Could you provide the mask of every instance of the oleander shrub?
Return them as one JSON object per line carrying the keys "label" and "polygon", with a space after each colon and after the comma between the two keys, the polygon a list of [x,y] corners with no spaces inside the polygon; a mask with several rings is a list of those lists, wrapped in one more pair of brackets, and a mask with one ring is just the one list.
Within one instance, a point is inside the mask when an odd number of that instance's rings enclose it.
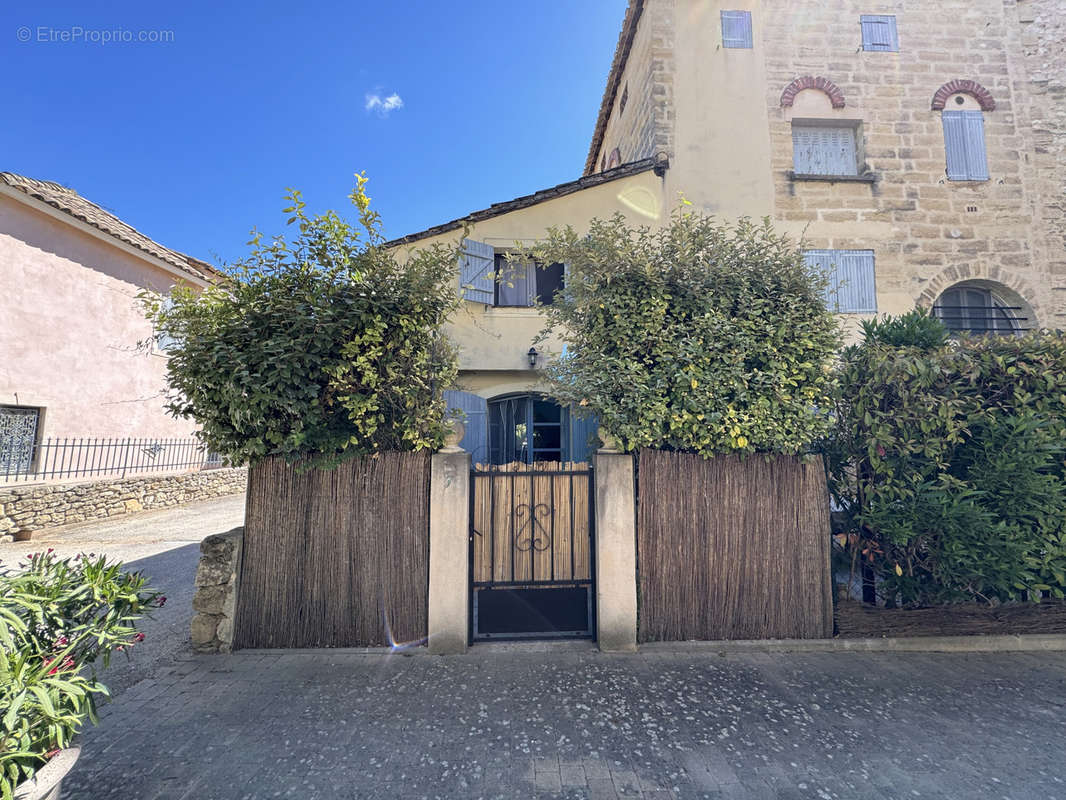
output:
{"label": "oleander shrub", "polygon": [[363,175],[356,175],[357,185],[350,197],[358,212],[358,223],[349,223],[334,211],[310,216],[298,191],[288,195],[289,236],[279,235],[267,241],[254,230],[249,255],[228,269],[228,277],[199,293],[177,287],[168,298],[145,295],[146,310],[159,336],[169,342],[167,373],[170,413],[199,422],[201,440],[231,463],[250,463],[270,455],[321,467],[382,450],[436,450],[449,430],[442,390],[451,386],[457,373],[456,356],[441,327],[459,303],[456,288],[458,248],[438,245],[405,253],[384,248],[380,218],[370,207]]}
{"label": "oleander shrub", "polygon": [[587,236],[568,228],[550,229],[544,243],[521,255],[545,263],[562,262],[567,266],[565,290],[543,309],[549,324],[543,335],[555,332],[566,344],[566,353],[547,368],[550,391],[559,401],[599,417],[601,427],[616,438],[625,452],[647,447],[697,453],[705,457],[723,453],[800,453],[825,433],[828,419],[830,366],[839,343],[837,325],[824,300],[824,279],[809,270],[796,243],[774,232],[768,220],[758,224],[744,218],[732,226],[682,208],[660,229],[628,227],[621,215],[591,223]]}
{"label": "oleander shrub", "polygon": [[86,720],[96,722],[95,697],[109,692],[96,676],[97,663],[107,666],[114,651],[126,650],[145,638],[136,628],[136,622],[153,607],[161,606],[166,599],[149,588],[143,575],[123,571],[121,564],[108,562],[104,557],[84,556],[61,560],[50,551],[34,554],[17,569],[0,569],[0,778],[0,798],[12,798],[15,787],[32,776],[55,752],[69,745]]}
{"label": "oleander shrub", "polygon": [[1016,337],[963,337],[951,342],[939,322],[920,310],[901,317],[865,323],[863,341],[842,351],[836,402],[836,423],[826,451],[831,491],[847,522],[845,545],[854,575],[862,564],[873,570],[882,602],[915,606],[970,600],[993,602],[1065,597],[1066,581],[1066,340],[1061,334],[1038,332]]}

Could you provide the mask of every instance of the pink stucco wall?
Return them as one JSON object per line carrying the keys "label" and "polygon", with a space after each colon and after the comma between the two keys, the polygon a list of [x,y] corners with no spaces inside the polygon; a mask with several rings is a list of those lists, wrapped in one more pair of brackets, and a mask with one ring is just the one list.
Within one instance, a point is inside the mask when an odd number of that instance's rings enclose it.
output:
{"label": "pink stucco wall", "polygon": [[186,437],[196,429],[193,421],[171,419],[163,409],[165,356],[138,351],[137,344],[151,335],[151,328],[139,308],[135,296],[143,288],[166,292],[177,278],[150,263],[15,200],[0,195],[0,404],[44,407],[43,437]]}

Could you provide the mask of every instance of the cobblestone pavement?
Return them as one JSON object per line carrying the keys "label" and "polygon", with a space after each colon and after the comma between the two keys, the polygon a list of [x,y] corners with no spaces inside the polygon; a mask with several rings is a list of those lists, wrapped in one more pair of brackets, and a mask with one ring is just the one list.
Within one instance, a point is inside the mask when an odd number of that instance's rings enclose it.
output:
{"label": "cobblestone pavement", "polygon": [[12,566],[29,553],[52,547],[63,558],[83,552],[106,553],[111,559],[124,562],[129,569],[141,571],[149,577],[152,586],[167,596],[167,604],[138,625],[147,636],[145,641],[130,650],[127,657],[116,654],[109,668],[101,674],[103,681],[114,694],[152,674],[161,665],[170,665],[177,653],[188,650],[195,573],[199,558],[199,542],[208,535],[225,531],[242,524],[244,512],[244,496],[239,494],[175,507],[66,526],[48,531],[31,541],[0,544],[0,562]]}
{"label": "cobblestone pavement", "polygon": [[268,798],[629,798],[1066,798],[1066,654],[718,654],[688,650],[609,656],[571,642],[550,646],[479,645],[466,656],[240,653],[233,656],[188,657],[129,690],[104,710],[100,727],[85,732],[83,757],[63,787],[66,800],[125,798],[144,800]]}

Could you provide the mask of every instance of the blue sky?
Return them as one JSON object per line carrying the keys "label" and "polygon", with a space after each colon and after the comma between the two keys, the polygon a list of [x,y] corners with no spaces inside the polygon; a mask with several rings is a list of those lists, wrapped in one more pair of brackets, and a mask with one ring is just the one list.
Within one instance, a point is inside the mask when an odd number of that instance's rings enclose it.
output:
{"label": "blue sky", "polygon": [[[284,188],[301,188],[311,210],[346,210],[354,171],[365,170],[371,180],[368,190],[390,237],[413,232],[498,202],[580,176],[625,7],[625,0],[543,0],[535,4],[512,2],[374,2],[294,3],[143,2],[45,2],[35,4],[8,2],[0,11],[0,47],[5,115],[0,128],[0,169],[67,184],[165,245],[214,262],[241,257],[252,225],[268,234],[281,231]],[[140,35],[171,37],[169,42],[106,42],[106,37]]]}

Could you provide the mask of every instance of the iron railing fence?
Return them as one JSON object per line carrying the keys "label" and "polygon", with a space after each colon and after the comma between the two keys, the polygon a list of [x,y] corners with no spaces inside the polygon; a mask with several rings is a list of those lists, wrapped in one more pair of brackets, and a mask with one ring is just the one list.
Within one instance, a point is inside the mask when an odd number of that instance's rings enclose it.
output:
{"label": "iron railing fence", "polygon": [[932,309],[935,316],[939,319],[952,331],[964,330],[976,334],[990,333],[1003,334],[1014,334],[1033,330],[1028,317],[1019,314],[1025,310],[1020,306],[1001,306],[985,307],[935,304]]}
{"label": "iron railing fence", "polygon": [[210,469],[224,466],[222,459],[194,438],[170,439],[126,438],[60,438],[56,437],[21,447],[0,448],[0,482],[26,482],[88,477],[122,477],[147,473]]}

